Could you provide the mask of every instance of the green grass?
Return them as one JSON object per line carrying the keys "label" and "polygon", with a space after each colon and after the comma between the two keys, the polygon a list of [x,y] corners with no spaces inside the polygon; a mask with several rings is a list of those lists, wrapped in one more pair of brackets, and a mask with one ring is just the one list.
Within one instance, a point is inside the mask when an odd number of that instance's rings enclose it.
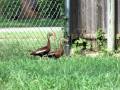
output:
{"label": "green grass", "polygon": [[64,20],[62,19],[22,19],[14,20],[6,19],[1,17],[0,20],[0,27],[47,27],[52,26],[56,27],[54,26],[58,27],[63,26],[64,22]]}
{"label": "green grass", "polygon": [[[9,39],[13,40],[14,39],[15,40],[20,39],[46,39],[47,31],[46,32],[40,31],[27,31],[25,32],[1,32],[0,35],[0,39]],[[45,40],[41,40],[43,41]],[[51,29],[51,31],[52,31],[52,30]]]}
{"label": "green grass", "polygon": [[[46,43],[46,39],[42,37],[40,33],[37,33],[40,39],[35,40],[33,39],[22,39],[25,35],[24,33],[19,39],[15,40],[13,39],[18,36],[15,35],[17,34],[12,33],[6,34],[8,33],[1,33],[1,35],[6,36],[6,38],[0,41],[0,90],[119,90],[120,88],[120,63],[119,58],[114,57],[110,56],[100,56],[95,58],[82,56],[78,56],[66,57],[64,56],[59,59],[53,59],[36,57],[30,56],[30,51],[28,50],[33,50],[39,47],[44,45]],[[57,47],[60,33],[57,33],[57,41],[52,41],[51,39],[52,47],[53,49]],[[30,37],[34,37],[34,35],[30,34],[29,33]]]}
{"label": "green grass", "polygon": [[120,88],[120,62],[119,60],[115,58],[107,57],[101,58],[103,57],[98,58],[82,57],[75,57],[69,58],[61,57],[63,58],[57,60],[53,59],[43,59],[31,57],[19,57],[18,55],[18,59],[12,58],[8,61],[1,61],[0,64],[0,90],[22,90],[20,89],[27,90],[49,90],[47,89],[54,90],[119,90]]}
{"label": "green grass", "polygon": [[[6,32],[1,32],[0,35],[0,47],[1,45],[0,49],[1,53],[0,51],[0,60],[6,60],[10,58],[11,55],[13,59],[14,57],[15,59],[15,57],[20,55],[20,58],[22,55],[22,58],[25,54],[25,57],[28,53],[29,55],[31,50],[32,51],[36,49],[45,45],[46,45],[47,39],[47,32],[38,31],[36,32],[8,32],[10,33]],[[62,33],[63,35],[62,31],[56,31],[56,38],[55,42],[53,39],[52,41],[53,37],[51,37],[51,43],[52,45],[51,44],[52,49],[56,49],[57,46],[58,48],[59,41],[59,37],[63,36]],[[7,56],[9,57],[6,57]]]}

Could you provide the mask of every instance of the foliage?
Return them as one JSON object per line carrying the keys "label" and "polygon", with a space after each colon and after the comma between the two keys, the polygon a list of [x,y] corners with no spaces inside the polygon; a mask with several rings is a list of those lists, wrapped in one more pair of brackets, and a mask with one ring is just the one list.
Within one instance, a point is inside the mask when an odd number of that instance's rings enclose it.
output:
{"label": "foliage", "polygon": [[21,8],[20,7],[20,0],[1,0],[0,3],[0,7],[1,11],[0,12],[4,17],[5,18],[13,18],[17,16],[20,12]]}
{"label": "foliage", "polygon": [[0,17],[0,27],[36,27],[34,26],[39,27],[45,27],[54,26],[59,27],[65,25],[63,23],[65,22],[61,19],[54,20],[52,19],[29,19],[19,20],[21,19],[17,20],[10,20]]}
{"label": "foliage", "polygon": [[[36,5],[38,6],[36,6],[38,9],[38,13],[41,13],[39,14],[43,16],[41,17],[48,18],[60,18],[60,17],[64,12],[64,0],[37,0]],[[5,18],[9,18],[9,19],[17,17],[21,12],[21,0],[1,0],[0,3],[0,7],[1,11],[0,12],[4,17]]]}
{"label": "foliage", "polygon": [[82,50],[90,49],[91,47],[91,45],[86,39],[80,38],[77,40],[76,39],[73,45],[74,50],[75,48],[75,52],[76,54],[80,54],[81,53],[81,49]]}
{"label": "foliage", "polygon": [[42,11],[42,15],[45,17],[50,18],[59,18],[64,15],[64,0],[38,0],[38,3],[40,8],[40,12],[38,13],[41,13]]}
{"label": "foliage", "polygon": [[98,48],[99,50],[103,50],[104,49],[105,39],[104,33],[102,29],[103,28],[99,28],[96,33],[97,41]]}

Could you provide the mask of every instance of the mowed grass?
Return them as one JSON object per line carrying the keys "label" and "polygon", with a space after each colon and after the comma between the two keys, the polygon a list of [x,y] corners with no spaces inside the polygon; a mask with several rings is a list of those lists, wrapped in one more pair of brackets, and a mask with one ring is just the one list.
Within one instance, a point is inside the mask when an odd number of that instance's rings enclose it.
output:
{"label": "mowed grass", "polygon": [[[119,90],[120,88],[120,62],[119,58],[114,57],[110,56],[101,56],[93,58],[92,57],[78,56],[74,56],[68,57],[64,56],[59,59],[56,59],[44,57],[43,58],[30,56],[30,54],[31,50],[35,50],[37,48],[46,44],[46,38],[43,38],[42,37],[40,33],[37,33],[40,38],[32,39],[21,39],[16,39],[18,40],[13,39],[13,34],[10,35],[11,39],[2,39],[0,42],[0,90]],[[55,42],[51,37],[52,49],[54,49],[58,47],[58,46],[59,36],[60,33],[57,33],[57,39]],[[42,34],[45,36],[46,37],[46,34]],[[32,38],[32,33],[31,36]]]}
{"label": "mowed grass", "polygon": [[[15,58],[17,56],[23,57],[24,55],[26,56],[27,54],[29,58],[29,55],[32,51],[44,46],[47,44],[47,34],[48,32],[52,32],[52,30],[47,32],[41,31],[33,31],[27,32],[29,31],[25,32],[1,32],[0,35],[0,47],[1,45],[0,49],[1,53],[0,51],[0,60],[9,60],[12,55],[12,58]],[[63,31],[55,31],[56,35],[56,37],[55,41],[53,37],[50,38],[51,42],[51,47],[53,50],[57,48],[59,45],[59,41],[62,36],[63,38]],[[7,56],[9,57],[6,57]]]}
{"label": "mowed grass", "polygon": [[17,19],[19,20],[6,19],[2,17],[0,17],[0,27],[44,27],[48,26],[46,27],[51,26],[57,26],[55,27],[59,26],[59,27],[64,25],[64,20],[62,19]]}
{"label": "mowed grass", "polygon": [[45,59],[30,57],[32,58],[26,57],[18,57],[18,59],[11,58],[9,61],[0,61],[0,90],[119,90],[120,88],[120,62],[117,58],[107,57],[102,58],[102,57],[97,58],[83,57],[77,56],[79,57],[74,57],[68,58],[63,57],[57,60],[53,59]]}

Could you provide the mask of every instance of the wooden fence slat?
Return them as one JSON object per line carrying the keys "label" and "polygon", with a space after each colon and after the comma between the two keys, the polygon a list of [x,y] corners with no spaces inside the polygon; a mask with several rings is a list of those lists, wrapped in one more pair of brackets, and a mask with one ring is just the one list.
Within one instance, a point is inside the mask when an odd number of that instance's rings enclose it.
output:
{"label": "wooden fence slat", "polygon": [[[73,13],[72,18],[73,16],[72,20],[73,19],[71,24],[72,29],[71,33],[74,34],[73,37],[78,35],[78,29],[81,34],[82,32],[82,36],[84,34],[95,34],[95,33],[98,28],[102,28],[105,33],[107,33],[107,0],[71,0],[73,1],[72,8]],[[118,16],[117,14],[118,18],[118,33],[120,33],[120,0],[116,0],[118,1]],[[80,4],[77,4],[78,3]]]}

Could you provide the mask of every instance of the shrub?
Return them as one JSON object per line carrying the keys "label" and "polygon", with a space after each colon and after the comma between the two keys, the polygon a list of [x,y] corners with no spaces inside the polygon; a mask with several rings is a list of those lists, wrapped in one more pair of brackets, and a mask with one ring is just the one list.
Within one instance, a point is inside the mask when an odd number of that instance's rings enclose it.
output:
{"label": "shrub", "polygon": [[[59,17],[63,14],[64,10],[64,0],[51,0],[53,1],[49,0],[36,0],[38,1],[34,0],[38,3],[34,5],[38,5],[39,6],[38,8],[38,12],[41,16],[42,14],[42,17],[47,18],[61,18]],[[19,15],[21,11],[21,7],[20,3],[21,5],[21,0],[1,0],[0,3],[0,14],[5,18],[16,18],[18,15],[19,17]]]}
{"label": "shrub", "polygon": [[0,7],[1,11],[0,11],[2,15],[3,16],[5,17],[3,18],[13,18],[17,16],[20,11],[21,7],[20,9],[20,0],[1,0],[0,3]]}
{"label": "shrub", "polygon": [[42,10],[42,15],[43,17],[52,18],[60,18],[60,16],[62,16],[64,12],[64,0],[39,0],[38,3],[39,3],[40,9],[39,8],[40,12],[39,10],[40,14]]}

